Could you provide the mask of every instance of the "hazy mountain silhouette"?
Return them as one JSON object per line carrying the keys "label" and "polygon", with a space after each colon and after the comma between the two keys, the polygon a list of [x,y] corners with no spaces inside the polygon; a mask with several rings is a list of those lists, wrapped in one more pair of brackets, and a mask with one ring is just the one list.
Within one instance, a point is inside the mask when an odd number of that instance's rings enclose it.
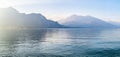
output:
{"label": "hazy mountain silhouette", "polygon": [[120,22],[110,21],[110,23],[118,27],[120,27]]}
{"label": "hazy mountain silhouette", "polygon": [[83,16],[73,15],[67,18],[62,21],[61,20],[61,24],[66,26],[73,27],[97,27],[95,28],[100,27],[116,27],[114,25],[102,20],[101,19],[90,16]]}
{"label": "hazy mountain silhouette", "polygon": [[7,8],[1,8],[0,11],[0,27],[19,27],[34,28],[53,28],[64,27],[57,22],[55,22],[51,20],[47,20],[43,15],[34,13],[29,14],[21,13],[20,13],[15,9],[11,7]]}
{"label": "hazy mountain silhouette", "polygon": [[15,28],[13,27],[17,28],[15,27],[20,28],[57,28],[66,27],[64,26],[69,27],[96,27],[94,28],[99,27],[116,27],[116,25],[114,25],[111,23],[109,23],[98,18],[97,18],[90,16],[83,16],[73,15],[65,19],[62,20],[64,21],[59,22],[62,24],[60,24],[57,22],[50,20],[47,19],[47,18],[40,14],[34,13],[29,14],[21,13],[15,9],[11,7],[7,8],[1,8],[0,11],[0,27]]}

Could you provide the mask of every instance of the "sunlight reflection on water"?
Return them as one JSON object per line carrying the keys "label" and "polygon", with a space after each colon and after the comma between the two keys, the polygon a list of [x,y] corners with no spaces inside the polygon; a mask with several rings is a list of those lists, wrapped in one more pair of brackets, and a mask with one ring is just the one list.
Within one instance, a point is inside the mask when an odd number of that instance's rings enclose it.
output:
{"label": "sunlight reflection on water", "polygon": [[81,57],[85,56],[92,57],[96,56],[99,57],[109,57],[114,56],[112,57],[119,56],[120,56],[120,34],[120,29],[97,29],[83,28],[79,29],[73,28],[75,29],[38,29],[40,30],[36,29],[20,30],[0,30],[0,56],[4,56],[19,57]]}

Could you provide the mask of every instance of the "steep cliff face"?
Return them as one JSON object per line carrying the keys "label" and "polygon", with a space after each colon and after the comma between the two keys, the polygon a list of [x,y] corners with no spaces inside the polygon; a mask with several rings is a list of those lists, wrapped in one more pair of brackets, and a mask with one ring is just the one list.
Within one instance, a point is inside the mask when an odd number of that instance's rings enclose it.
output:
{"label": "steep cliff face", "polygon": [[28,14],[23,13],[19,13],[16,9],[9,7],[11,8],[6,8],[0,9],[0,26],[3,27],[19,27],[34,28],[51,28],[64,27],[58,23],[51,20],[47,20],[46,17],[42,16],[44,15],[34,13]]}

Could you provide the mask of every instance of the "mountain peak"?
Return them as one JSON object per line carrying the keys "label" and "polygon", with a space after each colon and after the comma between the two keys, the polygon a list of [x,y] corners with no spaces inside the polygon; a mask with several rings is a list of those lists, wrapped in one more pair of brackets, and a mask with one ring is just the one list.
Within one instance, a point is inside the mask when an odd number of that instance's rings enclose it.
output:
{"label": "mountain peak", "polygon": [[16,10],[12,7],[8,7],[7,9],[11,9]]}
{"label": "mountain peak", "polygon": [[9,28],[14,27],[23,28],[21,27],[29,28],[51,28],[64,27],[58,23],[57,23],[53,21],[47,20],[47,18],[42,15],[37,13],[33,13],[29,14],[19,13],[19,11],[18,11],[12,7],[8,7],[10,8],[1,8],[0,11],[0,27],[11,27]]}
{"label": "mountain peak", "polygon": [[8,14],[9,13],[10,14],[15,13],[19,13],[16,9],[12,7],[7,7],[9,8],[0,8],[0,12]]}
{"label": "mountain peak", "polygon": [[61,24],[66,26],[73,27],[113,27],[113,25],[105,21],[95,17],[91,16],[87,15],[89,16],[81,16],[77,15],[73,15],[69,17],[68,18],[63,20],[62,22],[61,20]]}

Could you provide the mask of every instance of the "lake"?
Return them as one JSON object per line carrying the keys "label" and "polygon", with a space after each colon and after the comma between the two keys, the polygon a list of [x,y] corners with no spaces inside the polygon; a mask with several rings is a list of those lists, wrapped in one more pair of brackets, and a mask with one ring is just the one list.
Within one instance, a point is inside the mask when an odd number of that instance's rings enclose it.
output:
{"label": "lake", "polygon": [[92,28],[59,28],[61,29],[53,28],[54,29],[50,28],[46,29],[33,29],[13,30],[7,29],[9,30],[0,30],[0,57],[120,57],[120,29],[116,28],[112,29],[108,29]]}

